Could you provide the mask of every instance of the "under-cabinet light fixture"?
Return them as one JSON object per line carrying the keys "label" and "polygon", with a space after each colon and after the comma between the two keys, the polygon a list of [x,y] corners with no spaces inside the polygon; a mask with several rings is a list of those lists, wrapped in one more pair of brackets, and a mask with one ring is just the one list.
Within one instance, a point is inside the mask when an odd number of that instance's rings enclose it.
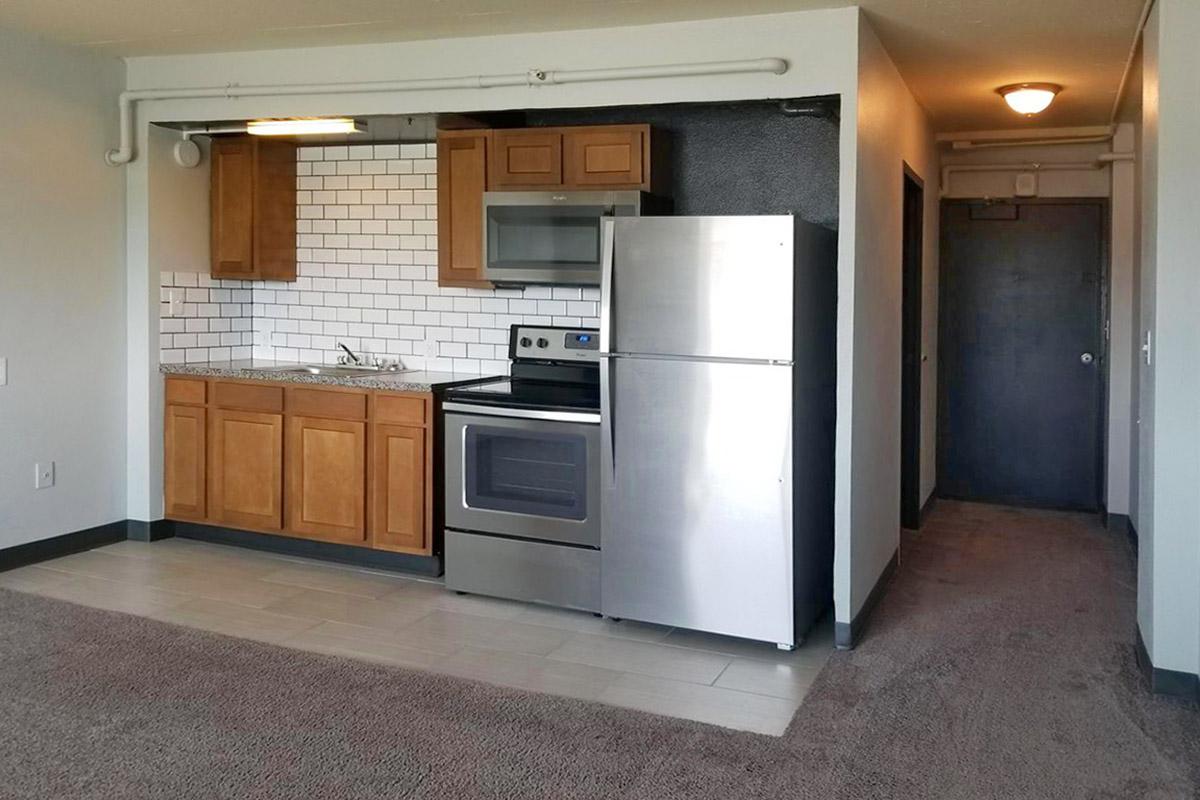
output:
{"label": "under-cabinet light fixture", "polygon": [[352,118],[303,118],[301,119],[275,119],[248,121],[246,129],[247,133],[255,135],[310,135],[360,133],[366,130],[365,124]]}

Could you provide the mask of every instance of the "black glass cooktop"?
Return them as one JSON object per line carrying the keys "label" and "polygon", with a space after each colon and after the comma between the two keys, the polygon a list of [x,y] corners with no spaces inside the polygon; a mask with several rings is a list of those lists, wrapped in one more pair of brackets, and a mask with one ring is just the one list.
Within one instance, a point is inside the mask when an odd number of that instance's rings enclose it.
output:
{"label": "black glass cooktop", "polygon": [[519,408],[549,410],[599,410],[599,387],[593,383],[573,383],[515,378],[504,378],[489,382],[454,387],[447,390],[445,396],[446,401],[463,402]]}

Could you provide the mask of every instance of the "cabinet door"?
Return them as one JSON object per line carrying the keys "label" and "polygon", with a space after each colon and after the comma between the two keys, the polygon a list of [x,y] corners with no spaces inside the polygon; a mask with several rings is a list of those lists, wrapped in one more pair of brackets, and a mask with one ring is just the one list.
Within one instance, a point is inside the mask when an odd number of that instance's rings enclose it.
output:
{"label": "cabinet door", "polygon": [[426,431],[422,428],[380,424],[374,426],[372,448],[372,545],[376,548],[428,555],[431,551],[430,507]]}
{"label": "cabinet door", "polygon": [[563,184],[563,137],[560,131],[518,130],[494,130],[492,136],[492,156],[489,167],[489,190],[538,187],[557,187]]}
{"label": "cabinet door", "polygon": [[488,288],[492,285],[483,278],[483,194],[487,185],[488,131],[468,131],[438,134],[438,284],[444,286]]}
{"label": "cabinet door", "polygon": [[364,544],[366,540],[365,514],[366,496],[366,444],[365,423],[359,422],[292,416],[287,419],[287,500],[286,527],[289,532],[301,536],[350,544]]}
{"label": "cabinet door", "polygon": [[211,148],[211,272],[213,277],[228,278],[255,278],[253,258],[253,237],[254,147],[248,136],[228,139],[215,138]]}
{"label": "cabinet door", "polygon": [[256,277],[268,280],[295,281],[296,274],[296,143],[269,139],[259,139],[254,142],[253,231],[253,270]]}
{"label": "cabinet door", "polygon": [[646,163],[648,126],[632,125],[595,128],[568,129],[564,131],[564,154],[565,184],[572,187],[615,187],[648,189]]}
{"label": "cabinet door", "polygon": [[164,452],[164,505],[165,517],[176,519],[203,519],[205,515],[206,450],[205,409],[201,407],[167,405],[165,411]]}
{"label": "cabinet door", "polygon": [[271,531],[278,531],[282,525],[283,420],[282,414],[213,409],[210,416],[209,463],[209,517],[215,524]]}

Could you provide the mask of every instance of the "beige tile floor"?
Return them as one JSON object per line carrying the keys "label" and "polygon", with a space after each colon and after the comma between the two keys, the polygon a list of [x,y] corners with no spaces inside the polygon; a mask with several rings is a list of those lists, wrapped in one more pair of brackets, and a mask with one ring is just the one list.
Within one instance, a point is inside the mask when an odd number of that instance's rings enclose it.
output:
{"label": "beige tile floor", "polygon": [[795,653],[780,652],[772,645],[626,621],[603,620],[589,614],[451,592],[438,582],[180,539],[151,543],[123,542],[0,574],[0,586],[293,648],[444,673],[500,685],[579,698],[772,735],[781,735],[832,650],[831,622],[825,621]]}

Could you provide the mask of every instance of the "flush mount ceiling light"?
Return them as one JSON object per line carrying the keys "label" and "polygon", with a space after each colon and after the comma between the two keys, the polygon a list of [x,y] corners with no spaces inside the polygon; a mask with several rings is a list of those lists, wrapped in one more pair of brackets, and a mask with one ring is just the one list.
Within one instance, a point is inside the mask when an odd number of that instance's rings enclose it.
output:
{"label": "flush mount ceiling light", "polygon": [[277,119],[249,121],[245,132],[256,135],[305,135],[357,133],[365,131],[365,124],[350,118],[308,118],[306,119]]}
{"label": "flush mount ceiling light", "polygon": [[1063,87],[1057,84],[1049,83],[1018,83],[999,87],[995,91],[1001,95],[1012,110],[1023,115],[1032,116],[1045,110],[1053,101]]}

